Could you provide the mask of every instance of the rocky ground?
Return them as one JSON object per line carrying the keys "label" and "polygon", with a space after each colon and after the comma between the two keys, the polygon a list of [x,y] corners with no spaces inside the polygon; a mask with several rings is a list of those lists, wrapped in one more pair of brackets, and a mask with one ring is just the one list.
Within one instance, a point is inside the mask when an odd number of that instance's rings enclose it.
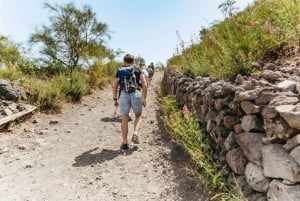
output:
{"label": "rocky ground", "polygon": [[[162,124],[155,90],[157,81],[162,78],[162,73],[155,73],[154,81],[148,92],[148,104],[143,113],[143,122],[140,132],[140,139],[141,143],[137,146],[130,144],[130,149],[126,155],[120,153],[119,148],[121,142],[120,125],[120,120],[114,113],[111,88],[95,91],[91,95],[84,97],[80,104],[66,104],[61,114],[52,114],[36,113],[28,120],[10,128],[10,131],[0,133],[0,201],[56,201],[77,200],[110,201],[114,200],[135,201],[157,200],[162,201],[180,200],[187,201],[200,201],[209,200],[198,181],[189,177],[185,170],[187,157],[169,138]],[[131,121],[129,131],[130,138],[133,128],[133,121]]]}

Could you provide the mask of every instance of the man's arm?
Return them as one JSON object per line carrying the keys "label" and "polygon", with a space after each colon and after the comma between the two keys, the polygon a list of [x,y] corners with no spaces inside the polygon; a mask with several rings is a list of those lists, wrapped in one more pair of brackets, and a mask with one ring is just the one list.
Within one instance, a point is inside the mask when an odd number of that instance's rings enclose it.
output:
{"label": "man's arm", "polygon": [[140,78],[142,86],[142,101],[144,108],[146,105],[147,90],[148,85],[147,87],[147,82],[144,75],[142,74],[141,73]]}
{"label": "man's arm", "polygon": [[117,93],[118,89],[118,79],[116,78],[114,78],[113,85],[113,101],[114,99],[115,106],[117,106],[116,103],[118,103],[118,91]]}

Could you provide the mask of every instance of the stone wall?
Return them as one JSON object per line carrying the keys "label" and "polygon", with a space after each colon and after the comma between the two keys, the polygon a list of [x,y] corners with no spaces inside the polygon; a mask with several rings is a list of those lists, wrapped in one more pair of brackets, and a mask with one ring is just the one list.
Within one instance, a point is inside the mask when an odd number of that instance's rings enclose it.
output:
{"label": "stone wall", "polygon": [[249,200],[290,201],[300,200],[300,103],[299,99],[300,87],[300,57],[289,61],[279,61],[262,65],[256,63],[252,64],[262,69],[262,73],[254,77],[237,76],[234,82],[201,77],[191,78],[170,70],[165,71],[163,82],[164,90],[167,94],[177,99],[179,103],[188,107],[190,111],[193,111],[201,123],[206,132],[213,140],[221,151],[226,153],[226,162],[223,169],[228,181],[232,182],[235,175],[243,191]]}

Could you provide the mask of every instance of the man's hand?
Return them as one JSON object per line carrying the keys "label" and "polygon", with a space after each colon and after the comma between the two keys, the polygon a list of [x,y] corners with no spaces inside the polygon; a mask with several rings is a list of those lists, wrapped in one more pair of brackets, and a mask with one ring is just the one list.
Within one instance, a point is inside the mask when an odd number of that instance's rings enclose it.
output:
{"label": "man's hand", "polygon": [[146,100],[145,99],[142,101],[142,104],[145,108],[146,106]]}
{"label": "man's hand", "polygon": [[119,103],[116,99],[116,101],[114,101],[114,106],[117,107],[119,106]]}

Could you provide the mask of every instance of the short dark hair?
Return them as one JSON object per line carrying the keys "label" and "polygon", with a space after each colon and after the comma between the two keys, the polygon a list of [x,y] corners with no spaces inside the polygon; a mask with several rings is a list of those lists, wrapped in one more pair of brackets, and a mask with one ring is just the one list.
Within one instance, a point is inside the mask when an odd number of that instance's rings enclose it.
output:
{"label": "short dark hair", "polygon": [[135,59],[134,60],[134,56],[130,54],[126,54],[123,59],[124,62],[129,64],[133,64]]}

